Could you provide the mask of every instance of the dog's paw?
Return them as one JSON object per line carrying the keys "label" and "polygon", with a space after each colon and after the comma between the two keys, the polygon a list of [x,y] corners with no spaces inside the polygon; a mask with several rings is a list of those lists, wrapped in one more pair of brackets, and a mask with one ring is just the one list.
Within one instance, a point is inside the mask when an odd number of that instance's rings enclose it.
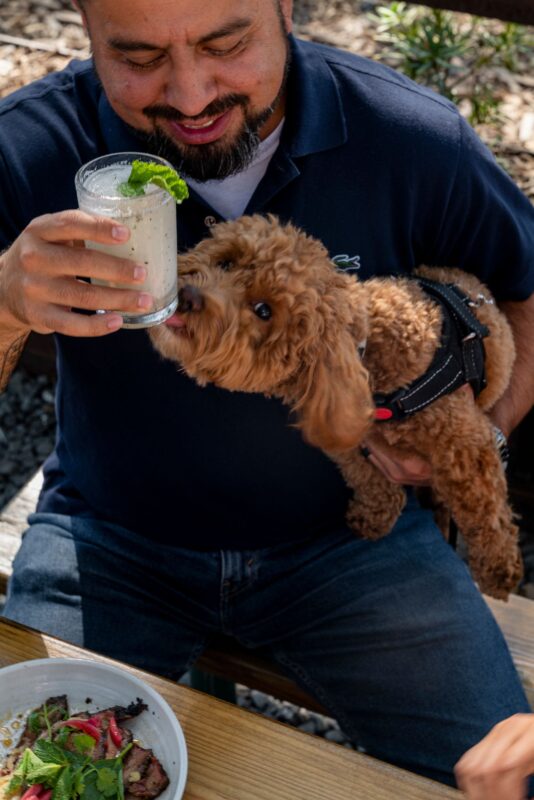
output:
{"label": "dog's paw", "polygon": [[472,574],[480,589],[483,593],[500,600],[507,600],[509,595],[516,590],[523,576],[523,564],[520,552],[517,548],[514,552],[508,553],[508,557],[502,560],[494,562],[479,562],[470,564]]}
{"label": "dog's paw", "polygon": [[347,522],[350,528],[360,537],[371,540],[376,540],[381,538],[390,533],[398,518],[402,509],[404,503],[397,508],[391,508],[376,510],[371,513],[360,504],[357,500],[353,500],[349,505],[346,517]]}

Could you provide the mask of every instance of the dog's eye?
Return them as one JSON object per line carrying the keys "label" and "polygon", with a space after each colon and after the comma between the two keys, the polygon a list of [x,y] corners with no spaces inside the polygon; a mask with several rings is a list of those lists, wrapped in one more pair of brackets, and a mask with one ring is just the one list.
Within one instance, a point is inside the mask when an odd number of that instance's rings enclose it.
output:
{"label": "dog's eye", "polygon": [[226,270],[230,269],[232,266],[232,261],[230,260],[221,260],[217,262],[217,267],[222,268],[220,269]]}
{"label": "dog's eye", "polygon": [[263,302],[258,302],[253,305],[253,310],[256,315],[261,319],[265,321],[269,320],[272,316],[272,312],[271,308],[267,303]]}

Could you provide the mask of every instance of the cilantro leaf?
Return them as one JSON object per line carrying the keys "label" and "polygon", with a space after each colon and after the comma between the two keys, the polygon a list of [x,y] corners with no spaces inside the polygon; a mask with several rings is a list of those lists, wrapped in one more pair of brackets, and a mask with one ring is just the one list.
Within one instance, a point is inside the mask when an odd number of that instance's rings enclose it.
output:
{"label": "cilantro leaf", "polygon": [[83,755],[90,754],[94,749],[96,743],[94,738],[88,734],[82,733],[72,735],[72,740],[75,750],[79,753]]}
{"label": "cilantro leaf", "polygon": [[137,160],[132,161],[132,167],[130,175],[127,181],[119,184],[119,190],[124,197],[145,195],[144,187],[150,182],[169,192],[178,204],[189,196],[189,192],[185,182],[174,169],[154,162],[148,162]]}
{"label": "cilantro leaf", "polygon": [[98,775],[96,783],[97,789],[106,797],[112,797],[117,794],[118,788],[117,771],[106,767],[104,767],[98,770]]}
{"label": "cilantro leaf", "polygon": [[83,789],[80,795],[80,800],[102,800],[102,796],[96,787],[97,771],[93,771],[84,776]]}

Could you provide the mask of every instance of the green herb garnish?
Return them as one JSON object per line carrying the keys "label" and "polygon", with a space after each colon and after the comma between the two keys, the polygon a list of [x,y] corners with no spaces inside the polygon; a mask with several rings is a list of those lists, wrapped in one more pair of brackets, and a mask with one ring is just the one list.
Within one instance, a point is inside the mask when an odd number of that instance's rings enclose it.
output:
{"label": "green herb garnish", "polygon": [[169,192],[178,204],[189,197],[188,187],[185,182],[174,169],[157,163],[134,160],[128,180],[119,184],[118,189],[126,197],[140,196],[145,194],[145,185],[150,182]]}
{"label": "green herb garnish", "polygon": [[54,742],[44,739],[38,739],[33,746],[33,750],[27,748],[13,774],[7,790],[8,795],[14,794],[24,788],[38,783],[52,790],[52,800],[124,800],[124,790],[122,772],[124,755],[133,747],[131,742],[116,758],[93,761],[88,753],[90,737],[76,733],[74,746],[78,752],[67,751]]}

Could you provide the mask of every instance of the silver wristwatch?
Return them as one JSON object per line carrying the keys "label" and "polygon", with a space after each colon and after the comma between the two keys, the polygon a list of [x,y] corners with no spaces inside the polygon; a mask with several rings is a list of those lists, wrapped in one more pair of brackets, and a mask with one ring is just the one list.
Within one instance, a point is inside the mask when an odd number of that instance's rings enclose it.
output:
{"label": "silver wristwatch", "polygon": [[507,438],[503,432],[499,427],[493,425],[493,428],[495,440],[500,457],[505,470],[508,465],[510,457],[510,451],[508,446],[508,442]]}

